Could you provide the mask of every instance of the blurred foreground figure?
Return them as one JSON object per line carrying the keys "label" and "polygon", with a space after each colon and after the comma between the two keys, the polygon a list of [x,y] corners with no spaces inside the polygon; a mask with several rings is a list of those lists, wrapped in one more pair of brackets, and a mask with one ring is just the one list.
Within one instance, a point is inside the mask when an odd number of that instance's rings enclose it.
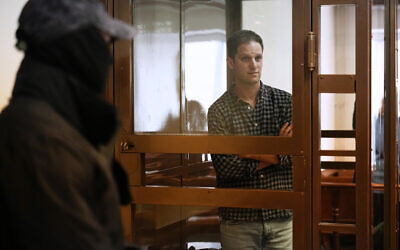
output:
{"label": "blurred foreground figure", "polygon": [[0,249],[66,249],[71,250],[86,249],[124,249],[119,209],[120,203],[128,203],[130,198],[126,183],[117,185],[115,181],[118,172],[124,181],[124,173],[120,165],[113,161],[113,146],[118,127],[118,120],[114,107],[103,101],[100,96],[106,81],[112,58],[109,49],[108,42],[112,39],[133,39],[134,30],[132,26],[109,17],[100,2],[96,0],[29,0],[22,11],[17,32],[17,48],[24,51],[25,55],[18,72],[10,103],[0,115],[0,208],[1,224]]}

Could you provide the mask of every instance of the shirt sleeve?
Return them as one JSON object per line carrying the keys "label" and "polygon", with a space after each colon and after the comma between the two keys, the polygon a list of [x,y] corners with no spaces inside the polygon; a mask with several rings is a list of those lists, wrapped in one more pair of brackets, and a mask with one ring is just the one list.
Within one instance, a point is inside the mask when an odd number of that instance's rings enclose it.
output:
{"label": "shirt sleeve", "polygon": [[[241,158],[235,155],[229,154],[212,154],[212,159],[213,165],[219,178],[224,179],[238,179],[247,178],[251,176],[256,172],[259,162],[258,160],[247,159]],[[222,112],[217,110],[214,108],[210,108],[208,114],[208,124],[209,134],[216,135],[229,135],[230,133],[227,119],[223,116]]]}
{"label": "shirt sleeve", "polygon": [[[278,97],[279,103],[279,107],[280,123],[280,127],[282,127],[285,122],[293,123],[292,122],[292,97],[289,93],[285,92],[282,91],[279,98]],[[280,166],[285,167],[291,167],[292,165],[292,157],[289,155],[278,155],[278,159],[280,163]]]}

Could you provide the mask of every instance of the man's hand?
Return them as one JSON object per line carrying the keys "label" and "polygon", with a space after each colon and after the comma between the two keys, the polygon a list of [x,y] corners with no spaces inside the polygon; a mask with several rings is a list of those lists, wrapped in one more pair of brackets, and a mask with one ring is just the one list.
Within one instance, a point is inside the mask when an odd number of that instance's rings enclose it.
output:
{"label": "man's hand", "polygon": [[[277,155],[269,154],[246,154],[242,155],[238,155],[239,157],[244,158],[258,160],[259,164],[257,170],[260,170],[266,167],[279,163],[279,159],[278,159]],[[289,122],[286,122],[282,127],[280,130],[279,136],[292,136],[292,124],[289,124]]]}
{"label": "man's hand", "polygon": [[292,124],[289,124],[289,122],[286,122],[282,127],[280,130],[279,136],[287,136],[291,137],[292,135]]}

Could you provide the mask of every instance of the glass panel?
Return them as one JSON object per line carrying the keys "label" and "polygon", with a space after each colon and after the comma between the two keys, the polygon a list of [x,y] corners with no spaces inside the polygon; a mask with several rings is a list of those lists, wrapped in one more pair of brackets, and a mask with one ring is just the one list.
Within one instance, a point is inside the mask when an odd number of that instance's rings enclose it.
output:
{"label": "glass panel", "polygon": [[153,132],[157,131],[172,132],[180,132],[180,17],[180,2],[171,0],[157,0],[153,1],[143,0],[136,0],[133,16],[133,21],[137,31],[133,44],[134,62],[134,67],[133,71],[134,79],[134,132]]}
{"label": "glass panel", "polygon": [[[355,115],[354,111],[355,105],[355,94],[342,94],[320,93],[320,124],[321,130],[351,130],[355,129]],[[355,150],[355,142],[354,138],[321,138],[321,150]],[[338,161],[345,161],[350,157],[336,156],[323,156],[322,160],[329,161],[335,160]]]}
{"label": "glass panel", "polygon": [[265,155],[256,154],[238,155],[216,154],[212,154],[212,161],[217,177],[217,187],[226,188],[241,188],[260,189],[283,190],[292,190],[292,161],[290,156],[284,155]]}
{"label": "glass panel", "polygon": [[183,2],[183,16],[184,20],[183,29],[183,59],[184,91],[186,98],[186,104],[185,108],[186,112],[185,122],[186,128],[186,132],[202,132],[207,131],[207,112],[208,108],[226,89],[226,46],[225,1],[202,1],[191,1],[187,0]]}
{"label": "glass panel", "polygon": [[151,1],[137,0],[135,4],[133,17],[135,25],[138,31],[134,41],[134,132],[194,133],[199,133],[207,131],[207,109],[226,89],[226,62],[225,1],[200,2],[171,0],[159,0]]}
{"label": "glass panel", "polygon": [[321,138],[321,149],[324,150],[355,150],[355,138]]}
{"label": "glass panel", "polygon": [[372,148],[371,157],[372,177],[371,175],[373,198],[372,205],[373,217],[372,221],[373,231],[373,239],[374,249],[378,249],[382,248],[384,244],[383,240],[384,230],[383,226],[384,218],[384,193],[383,189],[384,175],[384,92],[385,40],[384,42],[385,11],[383,2],[373,1],[371,12],[371,22],[372,26],[371,31],[372,36],[371,41],[371,90],[373,94],[371,96],[371,146]]}
{"label": "glass panel", "polygon": [[281,156],[280,164],[277,155],[248,155],[244,156],[230,155],[190,154],[145,154],[145,185],[168,186],[187,186],[206,187],[245,188],[260,188],[269,189],[292,190],[292,167],[291,158],[286,156]]}
{"label": "glass panel", "polygon": [[[220,223],[227,233],[232,232],[232,226],[239,226],[234,224],[223,222],[219,215],[218,207],[171,206],[159,205],[136,205],[136,209],[133,211],[134,215],[133,232],[133,243],[145,249],[153,250],[166,249],[170,250],[195,249],[222,249],[223,245],[221,242]],[[288,226],[290,235],[292,224],[289,219]],[[235,248],[236,249],[246,249],[245,247]],[[238,234],[233,233],[234,237]]]}
{"label": "glass panel", "polygon": [[8,103],[14,83],[15,76],[21,60],[23,55],[23,54],[15,49],[16,40],[15,37],[15,33],[17,29],[17,23],[18,17],[21,11],[23,6],[28,0],[15,0],[10,2],[6,1],[0,1],[0,30],[2,31],[2,35],[0,37],[0,83],[0,112]]}
{"label": "glass panel", "polygon": [[243,29],[253,30],[261,36],[264,44],[263,61],[263,66],[261,80],[266,84],[286,91],[292,94],[292,7],[292,0],[265,0],[263,1],[242,1],[242,25]]}
{"label": "glass panel", "polygon": [[216,187],[216,175],[211,160],[211,156],[208,154],[145,154],[145,185],[170,186],[186,186],[209,187]]}
{"label": "glass panel", "polygon": [[354,156],[339,157],[333,158],[330,156],[321,156],[320,159],[321,162],[326,161],[331,161],[348,162],[355,162],[356,157]]}
{"label": "glass panel", "polygon": [[355,99],[355,94],[339,94],[321,93],[320,96],[320,123],[321,130],[353,130],[353,122]]}
{"label": "glass panel", "polygon": [[319,74],[355,74],[355,9],[356,11],[355,5],[322,5],[320,9],[321,20],[320,35],[320,48],[319,59],[320,63]]}
{"label": "glass panel", "polygon": [[192,245],[196,249],[221,249],[219,226],[220,221],[218,215],[218,208],[214,207],[199,207],[177,206],[151,205],[137,205],[134,214],[134,234],[133,242],[145,249],[153,250],[158,249],[189,249]]}

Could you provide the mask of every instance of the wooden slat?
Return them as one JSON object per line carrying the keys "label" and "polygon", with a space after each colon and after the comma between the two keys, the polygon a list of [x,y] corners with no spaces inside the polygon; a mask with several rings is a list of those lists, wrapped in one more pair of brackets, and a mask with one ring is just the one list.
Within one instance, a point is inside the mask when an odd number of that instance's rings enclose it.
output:
{"label": "wooden slat", "polygon": [[172,205],[195,206],[229,207],[248,208],[260,208],[283,209],[294,209],[298,206],[303,206],[305,205],[301,202],[305,193],[288,191],[266,190],[245,189],[209,188],[179,187],[149,187],[138,186],[129,188],[132,195],[134,204]]}
{"label": "wooden slat", "polygon": [[353,75],[319,75],[318,78],[318,83],[319,93],[355,93],[355,76]]}
{"label": "wooden slat", "polygon": [[396,188],[398,181],[398,151],[397,149],[398,113],[397,80],[397,60],[398,56],[397,49],[398,40],[397,42],[398,23],[396,18],[398,11],[398,0],[389,0],[385,2],[385,67],[384,85],[385,93],[384,108],[385,112],[384,117],[384,181],[385,185],[384,190],[384,249],[399,249],[398,242],[398,191]]}
{"label": "wooden slat", "polygon": [[305,166],[305,161],[304,157],[300,157],[294,156],[296,157],[292,157],[293,167],[293,191],[296,191],[303,192],[305,188],[305,177],[306,173]]}
{"label": "wooden slat", "polygon": [[300,150],[302,145],[298,143],[296,138],[292,137],[268,136],[219,136],[197,135],[133,135],[131,136],[127,136],[125,140],[130,145],[125,152],[132,153],[138,152],[155,153],[205,153],[228,154],[250,153],[259,154],[267,153],[274,154],[279,154],[302,155],[304,151]]}
{"label": "wooden slat", "polygon": [[356,223],[357,227],[356,244],[356,249],[359,250],[371,249],[371,216],[372,211],[371,206],[371,168],[369,167],[371,162],[371,113],[370,109],[371,105],[371,76],[370,72],[371,68],[371,10],[370,1],[359,1],[356,10],[356,72],[357,76],[356,87],[356,129],[357,133],[356,144],[357,153],[356,172]]}
{"label": "wooden slat", "polygon": [[344,188],[355,188],[355,183],[349,183],[333,182],[321,182],[321,187],[335,187],[343,189]]}
{"label": "wooden slat", "polygon": [[356,225],[354,224],[333,223],[326,223],[322,222],[318,224],[318,227],[320,231],[329,232],[337,232],[347,234],[355,234],[356,232]]}
{"label": "wooden slat", "polygon": [[324,138],[355,138],[356,135],[356,131],[354,130],[321,130],[321,137]]}
{"label": "wooden slat", "polygon": [[355,162],[348,162],[330,161],[324,161],[320,163],[321,169],[355,169]]}
{"label": "wooden slat", "polygon": [[356,156],[356,151],[352,150],[320,150],[319,153],[320,156]]}
{"label": "wooden slat", "polygon": [[337,5],[341,4],[339,5],[346,4],[357,4],[358,0],[319,0],[319,4],[322,5]]}

